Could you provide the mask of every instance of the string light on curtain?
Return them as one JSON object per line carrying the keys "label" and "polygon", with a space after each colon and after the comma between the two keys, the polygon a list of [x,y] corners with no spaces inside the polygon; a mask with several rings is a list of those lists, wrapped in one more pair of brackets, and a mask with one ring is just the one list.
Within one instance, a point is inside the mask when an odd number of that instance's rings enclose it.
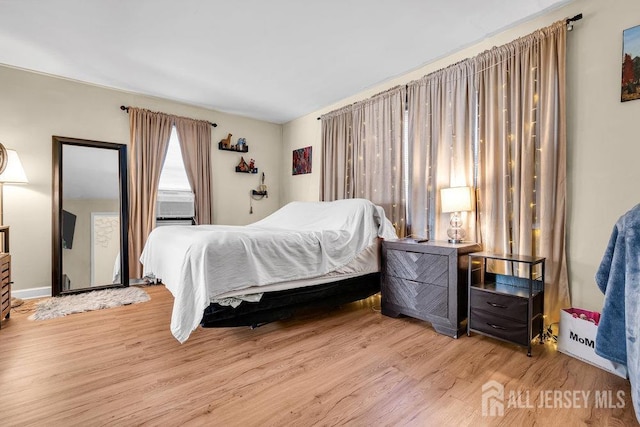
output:
{"label": "string light on curtain", "polygon": [[532,69],[533,79],[533,102],[531,114],[532,118],[532,133],[531,137],[534,149],[533,155],[534,159],[534,169],[533,173],[531,213],[532,221],[532,232],[531,253],[536,255],[539,251],[539,238],[540,238],[538,218],[538,195],[536,190],[539,184],[537,178],[540,171],[540,142],[537,137],[538,129],[538,103],[539,99],[538,94],[539,89],[538,74],[538,68],[537,66]]}

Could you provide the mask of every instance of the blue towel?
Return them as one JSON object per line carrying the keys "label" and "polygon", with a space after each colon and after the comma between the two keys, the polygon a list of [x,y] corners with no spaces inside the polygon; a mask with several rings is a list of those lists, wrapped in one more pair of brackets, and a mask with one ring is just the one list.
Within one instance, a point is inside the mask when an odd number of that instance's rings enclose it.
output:
{"label": "blue towel", "polygon": [[638,337],[640,330],[640,203],[619,218],[616,224],[596,275],[597,285],[605,295],[604,304],[596,336],[595,352],[602,357],[626,365],[628,370],[634,407],[638,421],[640,422],[640,355],[640,341]]}

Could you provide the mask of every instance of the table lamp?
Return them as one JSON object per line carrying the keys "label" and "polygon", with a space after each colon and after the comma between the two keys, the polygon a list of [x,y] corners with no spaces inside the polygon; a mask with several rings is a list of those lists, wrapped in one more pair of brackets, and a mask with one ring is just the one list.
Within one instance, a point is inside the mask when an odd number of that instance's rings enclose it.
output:
{"label": "table lamp", "polygon": [[459,212],[472,210],[472,187],[451,187],[449,188],[444,188],[440,190],[441,202],[441,211],[444,213],[451,213],[450,226],[447,231],[448,238],[449,243],[462,243],[466,235],[465,231],[462,227],[463,223]]}

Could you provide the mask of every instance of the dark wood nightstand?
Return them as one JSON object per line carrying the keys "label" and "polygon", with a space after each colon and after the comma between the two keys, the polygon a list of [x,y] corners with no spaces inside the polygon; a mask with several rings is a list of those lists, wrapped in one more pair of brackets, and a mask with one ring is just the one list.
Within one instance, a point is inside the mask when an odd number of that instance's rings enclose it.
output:
{"label": "dark wood nightstand", "polygon": [[545,258],[513,255],[504,255],[482,252],[469,254],[469,264],[473,266],[468,273],[469,293],[468,334],[474,332],[527,347],[527,355],[531,357],[531,341],[538,334],[542,343],[543,329]]}
{"label": "dark wood nightstand", "polygon": [[468,258],[466,254],[480,250],[480,245],[473,243],[452,244],[445,242],[432,241],[420,243],[410,239],[384,241],[382,245],[382,277],[381,292],[382,314],[392,317],[397,317],[402,314],[430,322],[437,332],[456,338],[466,331],[462,324],[467,315],[467,266]]}

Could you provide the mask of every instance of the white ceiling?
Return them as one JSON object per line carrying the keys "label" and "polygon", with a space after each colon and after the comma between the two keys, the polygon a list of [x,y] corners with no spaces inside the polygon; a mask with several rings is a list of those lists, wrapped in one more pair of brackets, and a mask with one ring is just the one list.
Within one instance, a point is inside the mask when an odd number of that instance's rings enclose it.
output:
{"label": "white ceiling", "polygon": [[0,63],[113,88],[170,99],[217,110],[278,123],[283,123],[319,109],[482,40],[486,37],[574,0],[449,0],[252,0],[0,0]]}

